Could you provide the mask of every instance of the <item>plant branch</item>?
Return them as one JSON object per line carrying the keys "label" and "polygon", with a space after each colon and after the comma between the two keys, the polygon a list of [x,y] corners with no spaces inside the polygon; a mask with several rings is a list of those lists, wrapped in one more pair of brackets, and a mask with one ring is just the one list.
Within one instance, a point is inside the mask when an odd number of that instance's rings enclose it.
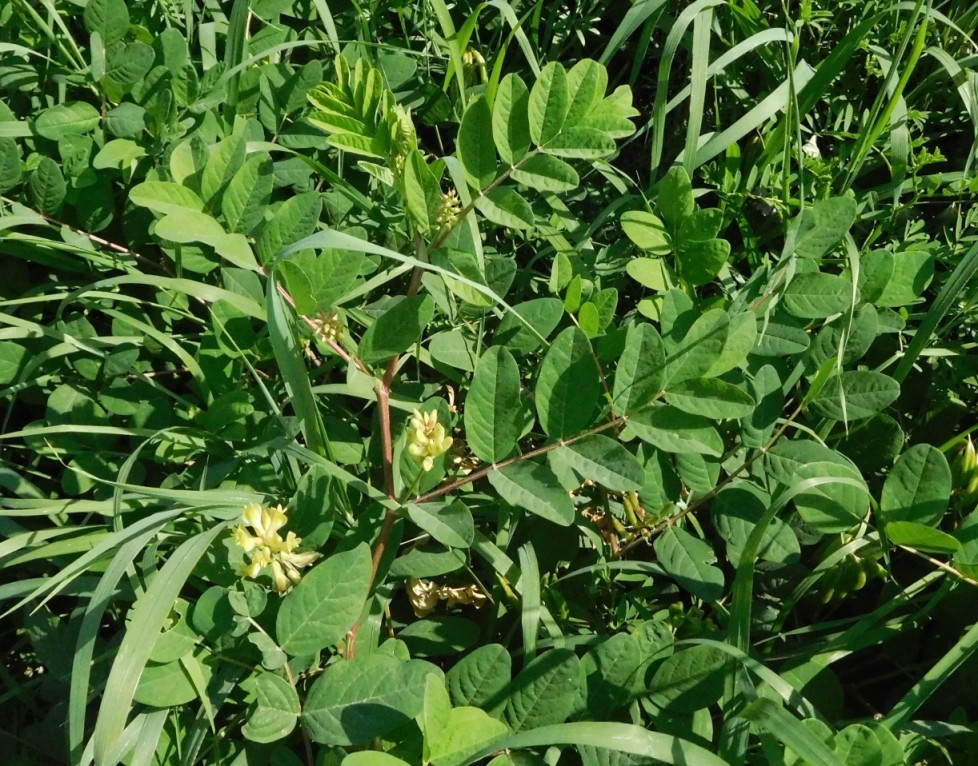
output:
{"label": "plant branch", "polygon": [[542,446],[525,453],[485,467],[460,479],[452,481],[418,497],[414,502],[421,504],[438,498],[486,476],[493,471],[502,469],[510,465],[542,455],[561,447],[570,445],[590,436],[613,428],[622,426],[622,422],[628,416],[620,416],[619,418],[608,422],[575,436]]}
{"label": "plant branch", "polygon": [[699,509],[713,498],[727,485],[742,473],[750,468],[753,463],[771,449],[802,411],[802,406],[800,403],[778,428],[767,443],[748,458],[738,467],[722,480],[711,490],[691,503],[679,513],[671,516],[646,529],[646,534],[642,534],[631,540],[621,548],[616,558],[622,558],[639,545],[658,533],[673,525],[681,519]]}

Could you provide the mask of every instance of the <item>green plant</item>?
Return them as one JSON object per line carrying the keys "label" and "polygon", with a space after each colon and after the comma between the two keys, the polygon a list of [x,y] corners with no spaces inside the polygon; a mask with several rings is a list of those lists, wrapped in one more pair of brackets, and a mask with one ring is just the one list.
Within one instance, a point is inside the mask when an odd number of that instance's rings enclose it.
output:
{"label": "green plant", "polygon": [[[95,0],[73,5],[11,3],[0,10],[6,41],[0,45],[0,246],[6,278],[0,288],[0,396],[6,404],[0,447],[0,595],[5,643],[2,743],[14,763],[460,765],[474,763],[895,764],[972,759],[974,705],[943,690],[968,687],[978,637],[966,616],[975,604],[974,465],[974,212],[959,205],[973,189],[973,63],[958,30],[975,19],[924,3],[847,5],[848,17],[816,2],[769,14],[750,2],[634,3],[602,51],[589,52],[588,30],[616,20],[593,3],[579,20],[557,5],[366,4],[339,11],[320,2],[137,3]],[[868,75],[880,87],[869,95],[851,86]],[[931,87],[950,74],[958,91]],[[687,62],[689,86],[672,87]]]}

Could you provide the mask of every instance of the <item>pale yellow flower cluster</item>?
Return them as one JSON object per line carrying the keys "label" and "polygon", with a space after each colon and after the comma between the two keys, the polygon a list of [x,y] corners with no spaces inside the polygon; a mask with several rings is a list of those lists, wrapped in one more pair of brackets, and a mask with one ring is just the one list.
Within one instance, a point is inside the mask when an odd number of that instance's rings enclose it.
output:
{"label": "pale yellow flower cluster", "polygon": [[408,584],[407,591],[408,598],[413,610],[418,617],[425,617],[434,611],[440,601],[446,601],[449,609],[459,605],[470,605],[479,610],[487,601],[486,595],[474,585],[470,585],[462,587],[452,587],[445,585],[437,585],[434,581],[419,579],[411,579]]}
{"label": "pale yellow flower cluster", "polygon": [[436,411],[421,413],[416,409],[411,419],[408,431],[409,444],[407,448],[410,455],[421,464],[424,471],[431,471],[434,459],[445,453],[452,445],[453,439],[446,435],[444,427],[438,423],[438,415]]}
{"label": "pale yellow flower cluster", "polygon": [[281,594],[300,579],[299,569],[309,565],[320,556],[314,552],[297,553],[296,549],[302,541],[291,530],[283,540],[279,532],[288,521],[285,509],[280,506],[266,508],[257,503],[251,503],[245,507],[241,524],[236,527],[234,533],[235,542],[250,559],[240,570],[240,575],[255,578],[266,568],[270,567],[275,590]]}

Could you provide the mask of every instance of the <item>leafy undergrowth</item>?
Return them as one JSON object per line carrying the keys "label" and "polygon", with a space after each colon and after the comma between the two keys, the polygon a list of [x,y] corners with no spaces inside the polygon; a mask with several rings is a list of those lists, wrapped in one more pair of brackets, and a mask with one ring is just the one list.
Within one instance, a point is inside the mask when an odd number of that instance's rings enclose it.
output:
{"label": "leafy undergrowth", "polygon": [[977,762],[974,689],[978,574],[976,370],[978,80],[974,39],[978,10],[962,3],[804,2],[790,14],[745,0],[542,3],[337,3],[272,0],[233,3],[16,0],[0,5],[0,396],[5,404],[0,449],[0,636],[3,648],[0,744],[5,764],[364,766],[510,764],[856,766]]}

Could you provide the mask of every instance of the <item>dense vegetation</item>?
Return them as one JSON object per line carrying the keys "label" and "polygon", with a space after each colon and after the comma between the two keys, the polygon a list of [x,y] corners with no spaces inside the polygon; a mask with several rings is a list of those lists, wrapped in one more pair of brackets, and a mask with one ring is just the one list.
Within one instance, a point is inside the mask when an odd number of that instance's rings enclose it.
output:
{"label": "dense vegetation", "polygon": [[4,0],[0,5],[0,675],[0,752],[5,765],[364,766],[512,764],[854,766],[977,762],[978,459],[970,435],[978,426],[978,204],[978,5],[947,0],[805,0],[781,4],[740,0],[328,2],[324,0]]}

